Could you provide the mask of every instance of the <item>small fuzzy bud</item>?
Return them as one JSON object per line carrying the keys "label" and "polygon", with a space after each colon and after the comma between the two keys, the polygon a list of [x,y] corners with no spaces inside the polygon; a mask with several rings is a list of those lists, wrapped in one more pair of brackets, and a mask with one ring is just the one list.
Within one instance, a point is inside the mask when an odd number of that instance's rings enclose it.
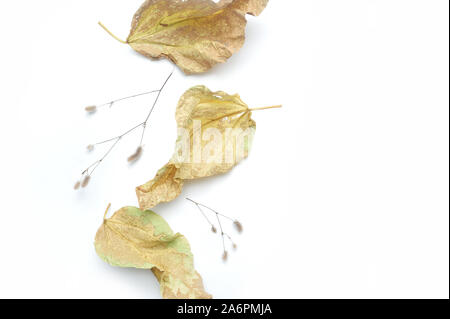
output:
{"label": "small fuzzy bud", "polygon": [[78,190],[81,184],[80,181],[77,181],[74,186],[74,190]]}
{"label": "small fuzzy bud", "polygon": [[86,176],[85,176],[81,184],[81,188],[82,186],[83,188],[87,186],[90,180],[90,176],[88,175]]}
{"label": "small fuzzy bud", "polygon": [[96,112],[97,110],[97,106],[93,105],[91,106],[89,106],[85,107],[85,111],[91,114]]}
{"label": "small fuzzy bud", "polygon": [[217,233],[217,230],[215,226],[213,226],[212,225],[211,230],[213,233]]}
{"label": "small fuzzy bud", "polygon": [[222,259],[224,262],[227,261],[228,257],[228,252],[225,250],[222,256]]}
{"label": "small fuzzy bud", "polygon": [[90,152],[94,150],[94,145],[90,144],[87,146],[87,151]]}
{"label": "small fuzzy bud", "polygon": [[242,233],[243,231],[243,227],[241,223],[239,221],[235,220],[233,223],[234,226],[239,233]]}
{"label": "small fuzzy bud", "polygon": [[135,162],[139,159],[142,154],[143,149],[142,148],[140,145],[135,152],[135,153],[128,157],[127,161],[128,160],[129,163],[130,161],[130,163]]}

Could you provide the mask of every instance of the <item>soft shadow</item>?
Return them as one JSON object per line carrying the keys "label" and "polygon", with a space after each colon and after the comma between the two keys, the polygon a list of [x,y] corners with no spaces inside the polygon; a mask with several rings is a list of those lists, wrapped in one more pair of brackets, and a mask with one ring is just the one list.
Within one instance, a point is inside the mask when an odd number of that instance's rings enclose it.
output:
{"label": "soft shadow", "polygon": [[107,264],[99,261],[99,267],[105,268],[101,271],[113,273],[112,277],[125,282],[129,282],[133,289],[137,294],[142,295],[147,295],[149,299],[157,296],[161,296],[158,282],[156,278],[153,274],[151,270],[131,268],[126,268],[114,267]]}

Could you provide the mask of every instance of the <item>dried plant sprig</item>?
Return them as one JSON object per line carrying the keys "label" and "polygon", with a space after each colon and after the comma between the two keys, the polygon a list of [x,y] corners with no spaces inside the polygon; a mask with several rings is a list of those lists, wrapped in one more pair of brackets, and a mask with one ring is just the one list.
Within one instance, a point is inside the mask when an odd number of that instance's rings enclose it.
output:
{"label": "dried plant sprig", "polygon": [[[112,144],[105,154],[99,159],[94,162],[81,172],[81,176],[79,181],[82,187],[86,187],[89,182],[92,175],[97,168],[111,152],[122,138],[137,129],[143,127],[139,145],[136,150],[132,155],[128,157],[128,162],[134,162],[138,160],[142,154],[143,150],[143,145],[142,145],[145,132],[149,119],[157,103],[162,91],[173,74],[173,69],[172,71],[165,80],[159,90],[151,91],[120,99],[107,103],[101,106],[107,105],[111,105],[117,101],[137,96],[151,93],[158,92],[156,97],[144,121],[138,124],[119,135],[112,138],[88,145],[88,151],[92,151],[95,146],[113,142]],[[80,187],[77,182],[74,187],[75,190],[79,189]]]}
{"label": "dried plant sprig", "polygon": [[222,257],[223,261],[226,261],[228,258],[228,252],[226,248],[225,239],[229,240],[233,248],[233,249],[237,249],[237,245],[232,239],[230,235],[224,231],[220,217],[222,217],[229,220],[233,222],[233,224],[238,232],[241,233],[243,229],[242,224],[237,220],[222,214],[211,208],[205,205],[186,197],[186,200],[190,201],[196,205],[196,206],[207,221],[210,224],[212,232],[215,233],[217,232],[217,228],[215,226],[210,220],[202,208],[202,207],[215,214],[217,222],[220,232],[222,243],[223,252]]}
{"label": "dried plant sprig", "polygon": [[113,105],[114,104],[120,101],[121,101],[137,97],[154,93],[161,91],[159,90],[153,90],[151,91],[145,92],[129,96],[110,101],[106,103],[98,105],[92,105],[85,107],[85,111],[91,114],[95,113],[97,110],[108,105],[110,109]]}

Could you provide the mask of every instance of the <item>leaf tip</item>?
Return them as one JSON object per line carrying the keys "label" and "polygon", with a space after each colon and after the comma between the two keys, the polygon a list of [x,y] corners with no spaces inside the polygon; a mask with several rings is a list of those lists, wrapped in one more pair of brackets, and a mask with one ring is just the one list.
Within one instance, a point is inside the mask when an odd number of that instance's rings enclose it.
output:
{"label": "leaf tip", "polygon": [[108,204],[103,217],[103,220],[106,221],[106,216],[111,206],[111,203],[108,203]]}

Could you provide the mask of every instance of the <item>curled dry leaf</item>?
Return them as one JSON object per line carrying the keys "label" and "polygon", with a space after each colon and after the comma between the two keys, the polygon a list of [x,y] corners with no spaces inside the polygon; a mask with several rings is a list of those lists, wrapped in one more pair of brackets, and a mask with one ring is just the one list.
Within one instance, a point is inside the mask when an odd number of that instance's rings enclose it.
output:
{"label": "curled dry leaf", "polygon": [[153,207],[162,202],[167,202],[176,198],[181,192],[183,185],[183,181],[175,176],[177,169],[174,164],[167,164],[158,171],[154,179],[141,186],[137,187],[136,191],[138,198],[140,207],[143,209],[148,209]]}
{"label": "curled dry leaf", "polygon": [[[267,5],[268,0],[222,0],[217,3],[211,0],[147,0],[136,13],[133,18],[131,30],[126,42],[113,36],[123,43],[127,43],[136,51],[148,57],[155,58],[165,57],[171,60],[181,68],[187,74],[205,72],[216,64],[224,62],[243,46],[245,38],[246,14],[259,15]],[[112,35],[102,24],[100,25]]]}
{"label": "curled dry leaf", "polygon": [[174,154],[171,160],[157,174],[155,178],[147,183],[136,188],[137,195],[141,209],[150,209],[159,203],[171,201],[181,193],[183,181],[221,174],[230,170],[240,161],[248,156],[256,126],[255,122],[251,118],[252,110],[240,99],[239,95],[229,95],[224,92],[212,92],[204,86],[197,86],[186,91],[179,101],[176,112],[176,117],[179,133]]}
{"label": "curled dry leaf", "polygon": [[114,266],[144,269],[151,269],[159,281],[162,298],[202,299],[211,298],[209,294],[205,292],[201,276],[194,270],[193,258],[188,241],[183,235],[174,233],[164,219],[152,211],[142,211],[134,207],[123,207],[109,219],[105,218],[95,237],[95,249],[100,258]]}

